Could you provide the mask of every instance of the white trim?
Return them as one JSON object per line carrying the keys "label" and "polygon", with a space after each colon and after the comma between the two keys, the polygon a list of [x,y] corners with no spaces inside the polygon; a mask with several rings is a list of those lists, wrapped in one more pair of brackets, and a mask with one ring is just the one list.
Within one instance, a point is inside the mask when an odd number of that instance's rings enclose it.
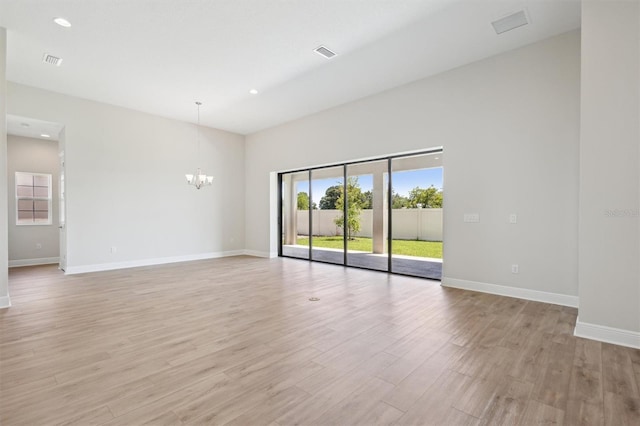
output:
{"label": "white trim", "polygon": [[8,267],[11,268],[15,267],[32,266],[40,265],[57,264],[59,263],[59,257],[52,257],[48,258],[23,259],[19,260],[8,260]]}
{"label": "white trim", "polygon": [[11,307],[11,303],[9,295],[1,297],[0,298],[0,309],[8,308]]}
{"label": "white trim", "polygon": [[265,258],[275,258],[277,257],[277,253],[273,253],[265,251],[248,250],[244,250],[244,254],[248,256],[258,257]]}
{"label": "white trim", "polygon": [[517,298],[571,307],[578,307],[579,301],[578,296],[574,296],[513,287],[465,280],[443,277],[441,283],[442,286],[474,291]]}
{"label": "white trim", "polygon": [[578,317],[574,331],[574,336],[608,343],[639,349],[640,349],[640,332],[636,332],[628,330],[621,329],[600,325],[581,322]]}
{"label": "white trim", "polygon": [[155,265],[200,260],[219,258],[243,255],[245,250],[233,250],[235,251],[215,252],[171,257],[147,259],[119,262],[98,264],[90,265],[72,266],[67,265],[65,272],[66,275],[104,271]]}

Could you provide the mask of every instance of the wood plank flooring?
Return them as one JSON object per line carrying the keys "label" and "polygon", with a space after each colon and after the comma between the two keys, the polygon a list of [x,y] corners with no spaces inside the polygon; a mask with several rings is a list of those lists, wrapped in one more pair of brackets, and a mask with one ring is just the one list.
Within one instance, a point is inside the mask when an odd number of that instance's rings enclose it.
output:
{"label": "wood plank flooring", "polygon": [[16,268],[10,270],[10,291],[13,307],[0,311],[0,424],[5,425],[188,425],[221,424],[250,425],[528,425],[532,424],[601,425],[640,425],[640,351],[572,337],[576,309],[441,287],[438,282],[289,259],[228,258],[64,277],[54,266]]}

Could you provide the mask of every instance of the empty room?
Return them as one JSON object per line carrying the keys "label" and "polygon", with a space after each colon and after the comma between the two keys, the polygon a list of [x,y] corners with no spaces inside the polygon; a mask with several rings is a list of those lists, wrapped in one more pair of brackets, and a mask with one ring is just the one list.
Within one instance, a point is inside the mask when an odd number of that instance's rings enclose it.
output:
{"label": "empty room", "polygon": [[640,3],[636,0],[97,0],[0,0],[0,425],[144,425],[640,425]]}

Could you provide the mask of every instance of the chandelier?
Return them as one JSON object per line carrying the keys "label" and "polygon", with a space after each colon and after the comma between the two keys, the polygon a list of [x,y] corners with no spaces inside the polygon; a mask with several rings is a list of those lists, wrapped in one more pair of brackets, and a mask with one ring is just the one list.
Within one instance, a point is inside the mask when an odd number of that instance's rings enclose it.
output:
{"label": "chandelier", "polygon": [[[188,184],[196,187],[196,189],[200,189],[203,186],[208,185],[212,185],[213,176],[209,176],[201,171],[201,168],[198,167],[195,174],[185,174],[186,179]],[[197,125],[198,123],[197,132],[197,142],[198,158],[200,158],[200,107],[202,103],[198,101],[194,103],[197,105]]]}

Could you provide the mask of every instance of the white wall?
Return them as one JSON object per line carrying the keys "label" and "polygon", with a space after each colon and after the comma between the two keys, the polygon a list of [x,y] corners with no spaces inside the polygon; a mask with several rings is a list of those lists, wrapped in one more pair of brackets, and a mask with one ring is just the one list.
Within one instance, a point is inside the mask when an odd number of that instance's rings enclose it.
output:
{"label": "white wall", "polygon": [[7,111],[6,106],[6,32],[6,28],[0,27],[0,308],[4,308],[10,306],[8,290],[8,266],[7,203],[7,166],[6,155],[7,151],[6,118]]}
{"label": "white wall", "polygon": [[[59,255],[59,214],[58,202],[59,172],[58,145],[56,141],[45,140],[8,135],[7,139],[8,183],[8,224],[9,266],[19,266],[27,264],[57,263]],[[52,175],[52,223],[48,225],[16,225],[15,172],[43,173]],[[37,248],[36,244],[40,244],[40,248]]]}
{"label": "white wall", "polygon": [[580,309],[576,334],[608,340],[622,339],[621,343],[640,348],[640,92],[640,7],[638,2],[620,1],[584,1],[582,13],[582,63],[580,169],[580,243],[579,283]]}
{"label": "white wall", "polygon": [[[196,126],[135,111],[42,90],[8,82],[8,113],[65,124],[65,141],[67,197],[67,273],[224,255],[244,248],[244,136],[202,127],[200,156],[196,151]],[[214,185],[198,190],[186,184],[184,174],[195,171],[197,165],[215,176]],[[111,247],[116,247],[116,252],[111,254]]]}
{"label": "white wall", "polygon": [[[458,286],[471,282],[506,286],[571,296],[571,300],[577,300],[577,238],[580,52],[580,34],[574,31],[392,90],[248,136],[246,146],[246,201],[253,207],[246,210],[246,246],[250,251],[265,253],[272,251],[277,240],[273,172],[442,146],[444,150],[444,282]],[[480,223],[463,223],[463,213],[480,213]],[[518,213],[518,224],[508,224],[509,213]],[[511,264],[520,264],[520,274],[511,274]],[[543,215],[539,214],[542,206],[548,207]]]}

